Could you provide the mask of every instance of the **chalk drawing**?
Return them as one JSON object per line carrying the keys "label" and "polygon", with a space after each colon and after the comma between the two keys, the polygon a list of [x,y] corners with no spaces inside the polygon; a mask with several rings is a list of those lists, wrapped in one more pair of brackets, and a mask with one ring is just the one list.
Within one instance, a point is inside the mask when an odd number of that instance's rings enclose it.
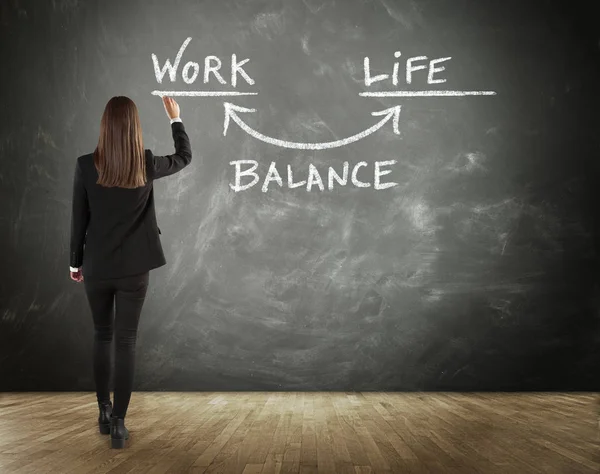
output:
{"label": "chalk drawing", "polygon": [[496,95],[496,91],[472,91],[450,90],[422,90],[418,91],[390,91],[368,92],[363,92],[359,93],[359,96],[368,97],[433,97],[456,96],[487,96]]}
{"label": "chalk drawing", "polygon": [[[268,136],[256,130],[243,121],[239,114],[256,112],[255,108],[243,107],[224,101],[224,122],[223,135],[226,136],[231,119],[245,132],[256,139],[279,147],[308,150],[321,150],[341,147],[365,138],[383,127],[387,122],[392,121],[394,135],[399,135],[399,120],[402,105],[396,105],[381,111],[371,112],[372,116],[382,116],[381,120],[365,130],[343,139],[324,142],[292,142]],[[360,97],[444,97],[489,96],[496,95],[496,91],[482,90],[386,90],[359,92]],[[406,58],[404,79],[407,84],[412,84],[414,74],[420,71],[426,71],[427,84],[437,84],[446,82],[445,78],[434,78],[435,75],[445,71],[446,67],[439,64],[453,59],[449,57],[430,59],[426,56],[422,55]],[[192,38],[188,36],[181,46],[173,63],[168,58],[161,69],[157,56],[153,52],[151,56],[157,81],[160,85],[168,71],[170,82],[175,82],[181,59]],[[243,91],[203,90],[154,90],[151,94],[161,96],[216,97],[257,95],[257,92]],[[221,86],[228,83],[220,73],[222,63],[219,57],[207,54],[204,59],[203,84],[209,83],[211,72]],[[231,54],[231,85],[236,88],[238,74],[251,86],[256,82],[242,68],[250,59],[238,61],[236,55]],[[200,74],[200,64],[189,60],[182,69],[181,76],[186,85],[194,83]],[[390,79],[390,74],[371,75],[370,57],[364,57],[364,83],[367,88],[375,83]],[[400,78],[401,51],[395,51],[394,56],[397,60],[393,63],[391,81],[394,86],[398,86]],[[320,182],[315,178],[316,185],[321,186]],[[308,40],[304,37],[303,42]]]}
{"label": "chalk drawing", "polygon": [[374,116],[383,116],[383,118],[375,124],[364,131],[343,139],[327,142],[306,143],[302,142],[290,142],[267,136],[255,130],[248,125],[239,117],[238,112],[243,113],[251,113],[256,111],[256,109],[241,107],[231,103],[225,102],[224,105],[225,113],[223,135],[226,135],[229,125],[231,119],[237,123],[240,128],[253,137],[264,142],[286,148],[317,150],[330,149],[346,145],[357,141],[368,136],[383,127],[386,123],[392,119],[394,133],[399,135],[399,120],[401,109],[400,105],[383,110],[370,113]]}
{"label": "chalk drawing", "polygon": [[259,93],[253,92],[227,91],[185,91],[163,90],[156,90],[151,92],[153,95],[164,96],[203,96],[207,97],[230,96],[256,95]]}
{"label": "chalk drawing", "polygon": [[[251,160],[235,160],[228,163],[235,166],[235,184],[229,184],[230,188],[236,192],[247,190],[257,184],[260,178],[259,174],[255,172],[259,165],[259,161]],[[293,177],[294,173],[290,164],[287,165],[287,187],[291,189],[305,186],[307,191],[311,191],[313,187],[317,187],[320,191],[325,191],[325,186],[318,170],[313,164],[309,162],[307,179],[295,182]],[[382,167],[396,164],[398,160],[389,160],[385,161],[375,161],[373,172],[374,179],[373,188],[378,191],[399,185],[395,182],[381,182],[381,176],[391,173],[390,169],[381,170]],[[328,190],[333,190],[335,179],[340,187],[348,185],[349,163],[345,160],[341,177],[332,166],[328,166]],[[284,187],[284,182],[277,168],[277,162],[271,162],[261,188],[262,192],[268,192],[269,183],[274,182],[280,187]],[[365,160],[354,165],[350,174],[350,183],[356,187],[363,188],[371,187],[371,183],[359,180],[358,175],[359,170],[370,165]],[[252,177],[251,182],[241,185],[241,177]],[[251,165],[250,168],[242,170],[241,165]]]}
{"label": "chalk drawing", "polygon": [[[168,58],[161,70],[158,59],[155,53],[151,53],[151,58],[153,62],[155,77],[158,83],[161,84],[166,73],[168,70],[170,82],[175,82],[177,73],[181,59],[185,50],[193,37],[188,37],[181,46],[172,65]],[[220,84],[228,84],[219,72],[222,64],[219,57],[213,55],[209,55],[204,58],[203,82],[208,84],[211,72]],[[256,82],[246,73],[242,66],[250,60],[248,58],[238,62],[235,54],[231,54],[231,83],[234,88],[237,84],[237,76],[239,73],[250,86]],[[193,84],[199,75],[200,67],[198,63],[193,61],[188,61],[182,69],[182,79],[187,84]],[[189,69],[193,69],[193,73],[190,78]]]}

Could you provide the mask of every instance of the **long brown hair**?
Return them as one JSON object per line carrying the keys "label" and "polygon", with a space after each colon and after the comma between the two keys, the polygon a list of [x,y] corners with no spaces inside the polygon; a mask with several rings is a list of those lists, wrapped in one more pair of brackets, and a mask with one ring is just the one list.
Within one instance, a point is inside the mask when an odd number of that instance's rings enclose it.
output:
{"label": "long brown hair", "polygon": [[124,96],[115,96],[108,101],[102,116],[98,144],[94,152],[94,163],[98,173],[98,179],[97,184],[108,187],[136,188],[146,185],[146,175],[145,160],[141,125],[137,108],[132,100]]}

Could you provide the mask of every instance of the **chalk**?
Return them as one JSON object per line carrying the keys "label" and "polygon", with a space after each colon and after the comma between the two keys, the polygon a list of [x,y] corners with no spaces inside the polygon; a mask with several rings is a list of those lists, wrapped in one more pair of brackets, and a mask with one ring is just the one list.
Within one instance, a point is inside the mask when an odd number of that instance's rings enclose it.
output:
{"label": "chalk", "polygon": [[487,96],[496,95],[496,91],[484,91],[486,90],[479,91],[457,90],[421,90],[417,91],[390,91],[368,92],[363,92],[359,93],[359,96],[366,97],[425,97],[429,96],[434,97],[455,96]]}
{"label": "chalk", "polygon": [[168,69],[169,73],[169,78],[173,83],[176,79],[176,74],[178,66],[184,51],[192,38],[188,37],[184,42],[177,53],[175,61],[172,66],[169,59],[167,59],[164,66],[162,70],[160,69],[157,56],[153,52],[151,55],[153,62],[155,72],[155,76],[158,83],[162,83],[162,81],[167,69]]}
{"label": "chalk", "polygon": [[151,95],[166,96],[231,96],[257,95],[259,93],[253,92],[227,91],[185,91],[163,90],[154,90]]}
{"label": "chalk", "polygon": [[238,106],[227,102],[224,103],[225,113],[223,136],[227,134],[228,127],[231,119],[238,124],[239,127],[247,133],[257,139],[267,143],[286,148],[305,149],[317,150],[334,148],[346,145],[362,139],[378,130],[389,121],[392,119],[394,133],[399,135],[399,118],[401,110],[401,106],[395,106],[384,110],[370,113],[374,116],[384,116],[381,120],[374,125],[359,133],[343,139],[327,142],[319,142],[311,143],[286,141],[267,136],[257,131],[248,125],[238,116],[238,112],[254,112],[257,110]]}
{"label": "chalk", "polygon": [[445,57],[443,58],[435,59],[430,62],[430,66],[428,76],[428,83],[430,84],[441,83],[446,82],[446,79],[441,79],[435,80],[434,81],[433,76],[436,72],[440,72],[446,69],[445,68],[444,66],[436,68],[437,67],[433,67],[433,64],[436,63],[449,60],[452,58],[450,57]]}
{"label": "chalk", "polygon": [[387,74],[381,74],[377,76],[373,77],[371,77],[370,72],[370,61],[368,57],[364,57],[364,68],[365,80],[365,84],[368,88],[372,83],[387,79],[390,76]]}
{"label": "chalk", "polygon": [[[221,84],[226,84],[226,82],[223,78],[218,71],[221,66],[221,62],[218,57],[213,55],[205,56],[204,77],[204,83],[209,83],[209,73],[212,72]],[[216,61],[216,65],[214,66],[209,65],[212,60]]]}
{"label": "chalk", "polygon": [[[183,43],[179,50],[173,63],[167,58],[162,68],[160,66],[156,54],[152,53],[151,57],[157,82],[161,84],[166,73],[168,72],[170,81],[175,83],[177,73],[181,59],[186,48],[192,39],[192,37],[188,37]],[[207,55],[204,59],[204,63],[203,80],[205,84],[209,82],[211,72],[220,84],[227,83],[219,72],[222,64],[220,58],[214,55]],[[246,72],[242,67],[249,59],[238,61],[236,55],[232,53],[231,58],[231,83],[233,87],[237,87],[237,76],[239,73],[249,85],[253,85],[255,82]],[[199,77],[200,67],[199,63],[192,61],[188,61],[182,69],[182,79],[187,84],[192,84]],[[192,74],[190,76],[190,70],[192,70]]]}
{"label": "chalk", "polygon": [[[228,162],[235,167],[235,184],[229,183],[230,188],[236,192],[250,189],[260,180],[260,176],[255,172],[259,164],[254,160],[237,160]],[[294,182],[292,166],[287,164],[287,186],[291,189],[306,185],[306,191],[310,192],[314,187],[324,192],[325,188],[319,171],[313,164],[309,162],[307,179],[300,181]],[[373,170],[374,182],[373,189],[381,190],[399,185],[394,182],[381,183],[380,177],[391,172],[391,170],[382,171],[380,167],[396,164],[397,160],[375,161]],[[270,184],[274,182],[280,187],[284,187],[284,182],[278,171],[276,162],[271,162],[261,188],[261,192],[267,192]],[[340,186],[348,185],[349,162],[345,161],[343,165],[343,173],[341,178],[332,166],[328,166],[328,190],[332,190],[334,186],[334,178]],[[361,181],[357,176],[360,169],[370,165],[366,160],[355,164],[350,175],[350,182],[356,187],[363,188],[372,187],[370,182]],[[241,177],[252,177],[251,182],[241,185]],[[244,170],[240,169],[242,164],[252,165]]]}
{"label": "chalk", "polygon": [[234,88],[237,84],[237,73],[240,73],[248,83],[248,84],[252,85],[256,82],[246,74],[247,73],[240,67],[244,64],[250,60],[246,59],[236,63],[236,55],[232,53],[231,70],[231,83]]}
{"label": "chalk", "polygon": [[[412,83],[413,73],[420,70],[428,69],[428,84],[443,83],[447,79],[433,79],[434,74],[445,70],[445,66],[435,67],[435,64],[450,60],[452,57],[447,57],[430,60],[428,66],[423,64],[413,65],[413,62],[427,60],[427,56],[416,56],[406,59],[405,76],[405,80],[408,85]],[[388,79],[391,76],[388,74],[382,74],[372,77],[370,67],[370,61],[369,57],[364,57],[364,76],[365,86],[368,87],[374,83]],[[398,85],[399,77],[399,61],[394,61],[392,71],[392,83],[394,86]],[[401,51],[396,51],[393,56],[398,59],[401,55]]]}
{"label": "chalk", "polygon": [[413,66],[412,63],[414,61],[421,60],[425,60],[428,58],[425,56],[419,56],[415,57],[412,57],[407,60],[406,67],[406,82],[407,84],[411,84],[412,80],[412,73],[418,70],[426,69],[426,65],[421,65]]}

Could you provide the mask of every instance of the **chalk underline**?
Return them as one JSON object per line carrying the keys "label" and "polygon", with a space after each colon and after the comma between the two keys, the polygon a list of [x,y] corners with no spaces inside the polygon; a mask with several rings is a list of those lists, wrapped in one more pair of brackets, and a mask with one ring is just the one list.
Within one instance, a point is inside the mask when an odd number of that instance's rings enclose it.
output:
{"label": "chalk underline", "polygon": [[496,91],[475,91],[453,90],[424,90],[420,91],[392,91],[370,92],[362,92],[358,95],[365,97],[425,97],[430,96],[434,97],[453,96],[469,96],[492,95],[496,95]]}
{"label": "chalk underline", "polygon": [[234,96],[253,95],[257,95],[257,92],[249,92],[227,91],[162,91],[156,90],[151,92],[154,95],[165,96]]}
{"label": "chalk underline", "polygon": [[[362,92],[358,96],[367,97],[440,97],[463,96],[485,96],[496,95],[496,91],[477,91],[455,90],[422,90],[420,91],[394,91]],[[155,90],[151,94],[161,96],[208,96],[212,97],[227,96],[237,96],[258,95],[258,92],[222,91],[165,91]]]}

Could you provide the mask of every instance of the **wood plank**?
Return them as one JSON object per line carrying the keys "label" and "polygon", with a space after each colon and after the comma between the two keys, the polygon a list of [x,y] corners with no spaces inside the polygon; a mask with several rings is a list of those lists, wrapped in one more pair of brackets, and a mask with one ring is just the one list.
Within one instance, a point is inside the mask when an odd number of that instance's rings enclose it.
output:
{"label": "wood plank", "polygon": [[60,473],[70,474],[101,473],[209,473],[270,474],[293,473],[453,473],[545,473],[549,472],[600,473],[598,417],[598,393],[455,393],[317,392],[157,392],[135,392],[125,421],[131,435],[125,450],[109,449],[109,437],[98,432],[96,395],[89,393],[11,393],[2,394],[0,401],[0,473]]}

